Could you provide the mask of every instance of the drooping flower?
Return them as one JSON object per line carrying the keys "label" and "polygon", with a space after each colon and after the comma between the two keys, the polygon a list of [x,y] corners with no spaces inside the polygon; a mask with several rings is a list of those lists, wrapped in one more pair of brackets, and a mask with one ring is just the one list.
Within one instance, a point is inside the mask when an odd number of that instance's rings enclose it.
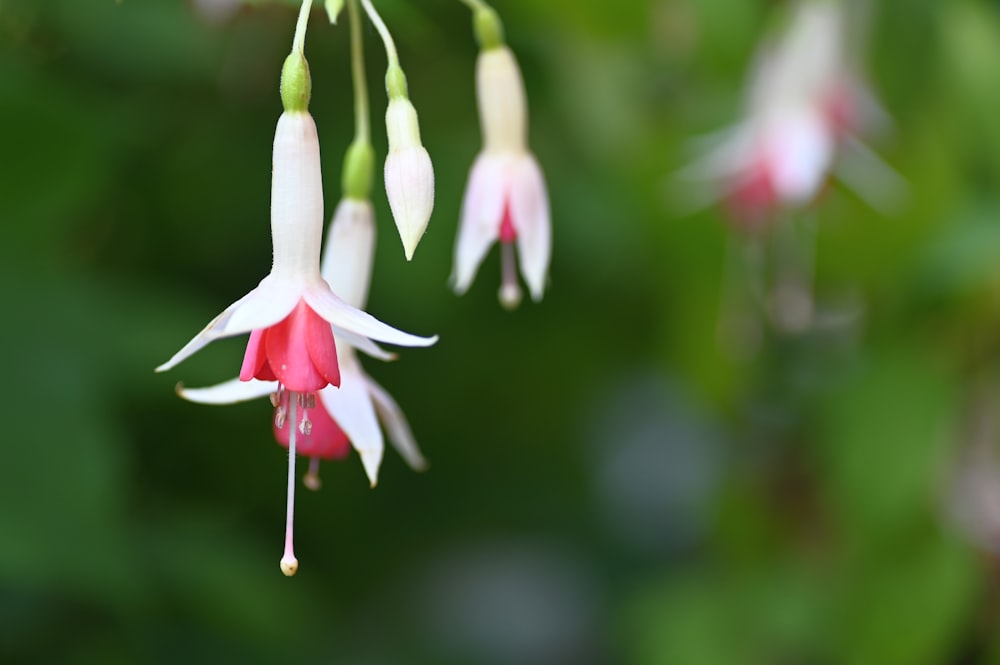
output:
{"label": "drooping flower", "polygon": [[723,197],[729,211],[735,218],[750,226],[761,224],[770,220],[777,210],[785,207],[796,208],[806,205],[813,200],[828,176],[834,157],[835,140],[832,132],[816,109],[805,107],[779,108],[748,118],[742,126],[737,128],[713,154],[712,175],[724,181]]}
{"label": "drooping flower", "polygon": [[418,337],[395,329],[345,302],[334,293],[320,274],[319,254],[322,237],[323,205],[318,138],[312,116],[304,112],[284,112],[278,122],[274,145],[271,212],[273,251],[272,270],[255,289],[227,308],[157,371],[169,370],[214,340],[252,332],[240,374],[242,379],[278,380],[288,391],[313,392],[340,382],[334,335],[364,349],[373,350],[372,340],[405,346],[429,346],[437,339]]}
{"label": "drooping flower", "polygon": [[[426,465],[401,409],[389,394],[365,373],[352,345],[338,334],[336,347],[341,375],[340,388],[329,386],[319,391],[319,405],[302,402],[299,407],[309,408],[311,427],[307,433],[299,432],[297,453],[310,459],[310,469],[303,481],[312,489],[319,488],[318,465],[320,459],[339,459],[347,455],[349,445],[358,451],[372,487],[376,484],[384,446],[383,434],[379,426],[380,419],[391,442],[412,468],[420,470]],[[323,277],[350,305],[365,306],[371,273],[375,238],[374,214],[370,202],[346,198],[339,204],[330,228],[323,259]],[[247,383],[234,379],[211,387],[194,389],[180,388],[179,394],[190,401],[208,404],[228,404],[270,395],[280,413],[287,413],[289,395],[274,381],[257,380]],[[289,430],[275,425],[275,436],[281,445],[289,447]]]}
{"label": "drooping flower", "polygon": [[502,255],[502,282],[498,297],[504,306],[512,309],[520,303],[521,291],[517,276],[517,262],[533,299],[538,302],[543,296],[551,255],[551,225],[548,195],[542,171],[527,145],[527,111],[523,81],[516,61],[510,49],[503,43],[498,21],[491,10],[481,10],[477,15],[477,26],[483,48],[477,60],[477,101],[480,115],[484,144],[472,167],[463,201],[451,280],[454,290],[460,295],[468,290],[485,255],[493,243],[499,241]]}
{"label": "drooping flower", "polygon": [[316,393],[326,387],[340,385],[341,377],[335,333],[345,342],[378,355],[386,355],[372,339],[405,346],[428,346],[437,338],[422,338],[394,329],[338,298],[321,275],[319,258],[323,219],[323,200],[318,139],[315,124],[308,110],[311,84],[303,47],[311,0],[302,1],[293,48],[282,70],[281,93],[284,110],[277,124],[274,143],[271,203],[273,257],[272,270],[252,291],[227,308],[157,371],[170,369],[215,339],[245,333],[251,334],[240,372],[240,381],[275,381],[275,427],[280,430],[288,424],[289,474],[284,553],[279,564],[286,575],[295,575],[299,565],[293,549],[293,526],[297,437],[312,437],[311,411],[316,411]]}
{"label": "drooping flower", "polygon": [[[788,26],[777,41],[766,40],[757,53],[747,88],[745,117],[739,124],[710,138],[708,151],[681,174],[715,185],[714,198],[721,198],[734,218],[747,226],[758,226],[771,221],[779,210],[798,209],[810,204],[847,153],[856,155],[862,151],[866,172],[878,183],[860,187],[874,205],[880,197],[875,188],[896,189],[898,180],[889,168],[880,163],[855,137],[878,123],[883,114],[857,75],[846,51],[847,23],[842,4],[825,0],[803,0],[793,7]],[[837,174],[857,184],[850,167],[837,169]]]}

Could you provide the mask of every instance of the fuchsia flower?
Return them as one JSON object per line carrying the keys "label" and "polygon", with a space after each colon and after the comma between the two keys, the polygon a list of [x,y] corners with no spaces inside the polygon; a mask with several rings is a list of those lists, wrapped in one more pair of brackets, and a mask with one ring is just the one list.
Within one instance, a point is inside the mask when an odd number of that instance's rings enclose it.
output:
{"label": "fuchsia flower", "polygon": [[[391,396],[364,372],[352,346],[338,336],[336,348],[341,375],[340,387],[328,386],[318,391],[320,405],[305,402],[299,405],[310,409],[311,427],[297,439],[297,454],[310,458],[310,470],[303,481],[312,489],[319,488],[318,465],[320,459],[340,459],[348,455],[350,445],[358,451],[372,486],[376,484],[385,442],[378,423],[381,418],[393,444],[411,467],[420,470],[426,465],[403,413]],[[329,284],[352,305],[363,306],[366,302],[372,267],[375,239],[374,215],[370,202],[344,198],[338,207],[329,231],[323,262],[322,274]],[[179,394],[190,401],[208,404],[227,404],[259,398],[270,394],[279,414],[288,413],[288,392],[275,380],[255,380],[248,383],[234,379],[212,387],[196,389],[180,389]],[[279,427],[276,418],[275,429],[276,440],[286,448],[289,444],[288,428]]]}
{"label": "fuchsia flower", "polygon": [[477,98],[484,140],[484,145],[472,168],[462,206],[461,221],[454,254],[454,266],[451,279],[454,290],[460,295],[468,290],[486,253],[494,242],[500,241],[502,258],[502,283],[499,293],[500,302],[507,308],[516,308],[521,299],[514,254],[515,245],[522,275],[535,301],[542,299],[551,256],[551,226],[548,194],[541,169],[527,146],[527,119],[524,86],[516,60],[508,48],[502,44],[481,51],[477,64]]}
{"label": "fuchsia flower", "polygon": [[[854,135],[879,120],[880,110],[852,69],[845,54],[846,20],[841,5],[824,0],[805,0],[793,8],[788,27],[777,43],[766,42],[756,57],[748,90],[746,116],[742,122],[710,139],[710,150],[685,171],[685,175],[717,184],[716,196],[723,199],[732,215],[739,221],[752,227],[770,221],[778,210],[801,208],[814,200],[835,167],[841,149],[865,150]],[[895,177],[886,166],[879,164],[879,181],[892,187]]]}
{"label": "fuchsia flower", "polygon": [[335,295],[319,272],[319,254],[322,235],[323,209],[319,148],[315,124],[308,112],[284,112],[278,122],[274,144],[271,215],[273,250],[272,270],[255,289],[227,308],[157,371],[169,370],[214,340],[245,333],[251,334],[240,375],[242,380],[252,379],[276,380],[288,390],[296,392],[315,392],[326,385],[339,385],[339,370],[333,333],[352,344],[366,350],[377,349],[371,339],[406,346],[429,346],[437,339],[419,337],[397,330],[345,302]]}
{"label": "fuchsia flower", "polygon": [[[336,456],[344,447],[329,437],[335,432],[324,409],[316,409],[316,392],[342,383],[341,372],[349,373],[346,348],[349,344],[380,356],[386,355],[372,340],[407,346],[429,346],[437,337],[421,338],[392,328],[337,297],[321,275],[319,256],[322,238],[323,204],[318,137],[313,120],[301,102],[298,110],[285,111],[278,121],[274,143],[271,208],[273,255],[272,272],[253,290],[224,311],[157,371],[170,369],[215,339],[251,332],[240,374],[243,390],[257,390],[262,380],[274,394],[275,428],[289,433],[284,443],[294,452],[300,434],[309,452],[317,456]],[[289,459],[289,486],[285,549],[280,566],[287,576],[295,573],[298,566],[292,543],[294,492],[294,454]],[[366,441],[366,468],[381,458],[381,447]]]}
{"label": "fuchsia flower", "polygon": [[812,201],[826,179],[834,157],[834,137],[822,116],[808,108],[787,108],[749,119],[744,127],[739,128],[715,154],[718,166],[713,173],[729,182],[724,198],[731,213],[738,219],[750,225],[766,222],[782,207],[800,207]]}

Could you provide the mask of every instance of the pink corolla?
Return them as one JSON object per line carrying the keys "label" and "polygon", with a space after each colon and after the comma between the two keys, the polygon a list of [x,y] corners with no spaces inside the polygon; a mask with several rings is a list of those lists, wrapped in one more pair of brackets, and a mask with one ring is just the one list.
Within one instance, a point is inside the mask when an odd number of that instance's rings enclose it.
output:
{"label": "pink corolla", "polygon": [[[310,459],[310,469],[303,482],[312,489],[319,488],[318,465],[320,459],[339,459],[347,456],[350,445],[358,452],[372,487],[376,484],[385,442],[378,421],[383,424],[393,445],[413,468],[421,469],[426,465],[401,409],[389,394],[365,373],[351,343],[338,332],[336,348],[341,379],[339,388],[330,385],[318,391],[319,404],[312,395],[301,397],[297,405],[301,409],[309,409],[309,428],[298,432],[296,453]],[[323,276],[350,305],[363,306],[366,302],[372,267],[375,239],[374,215],[370,202],[347,198],[339,204],[329,231],[323,258]],[[179,394],[190,401],[209,404],[227,404],[254,399],[270,395],[279,415],[275,420],[275,437],[282,446],[289,447],[289,430],[281,422],[289,411],[289,393],[276,381],[259,378],[248,383],[236,379],[206,388],[180,389]],[[377,346],[370,351],[384,358],[392,357],[378,352]]]}
{"label": "pink corolla", "polygon": [[454,266],[451,279],[454,290],[461,295],[468,290],[485,255],[494,242],[499,242],[501,247],[502,277],[499,299],[506,308],[515,308],[521,301],[521,292],[517,275],[517,264],[534,300],[539,301],[544,293],[551,255],[551,224],[548,194],[541,168],[527,146],[527,113],[524,86],[518,65],[511,51],[502,43],[483,50],[477,60],[477,99],[484,141],[484,147],[473,163],[462,205],[461,220],[454,255]]}

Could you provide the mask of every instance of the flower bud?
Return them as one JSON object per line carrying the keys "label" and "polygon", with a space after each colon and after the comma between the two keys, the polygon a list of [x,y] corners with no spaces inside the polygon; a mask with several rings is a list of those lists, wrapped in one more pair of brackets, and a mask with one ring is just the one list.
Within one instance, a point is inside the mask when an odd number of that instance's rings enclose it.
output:
{"label": "flower bud", "polygon": [[344,5],[344,0],[325,0],[325,7],[330,23],[334,25],[337,21],[337,18]]}
{"label": "flower bud", "polygon": [[416,111],[406,96],[392,96],[389,101],[386,117],[389,151],[385,164],[384,175],[386,191],[392,213],[403,244],[406,260],[411,260],[416,247],[425,231],[433,209],[434,193],[434,177],[432,164],[428,154],[421,142]]}

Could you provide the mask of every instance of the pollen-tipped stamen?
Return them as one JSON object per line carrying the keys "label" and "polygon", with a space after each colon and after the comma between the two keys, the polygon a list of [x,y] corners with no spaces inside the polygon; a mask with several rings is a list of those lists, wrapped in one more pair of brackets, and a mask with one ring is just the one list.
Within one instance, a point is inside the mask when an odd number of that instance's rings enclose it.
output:
{"label": "pollen-tipped stamen", "polygon": [[319,465],[320,461],[319,457],[311,457],[308,470],[304,475],[302,480],[305,487],[312,491],[317,491],[321,489],[322,483],[319,474]]}
{"label": "pollen-tipped stamen", "polygon": [[[296,482],[295,469],[296,445],[296,426],[291,426],[289,434],[289,455],[286,523],[285,546],[284,553],[280,563],[281,570],[287,576],[293,576],[297,572],[298,562],[294,554],[293,543],[293,527],[295,487]],[[291,390],[288,401],[289,405],[291,422],[294,423],[296,418],[297,394]]]}
{"label": "pollen-tipped stamen", "polygon": [[517,309],[522,299],[522,292],[518,280],[514,244],[510,242],[501,242],[502,280],[498,295],[501,305],[508,310]]}

